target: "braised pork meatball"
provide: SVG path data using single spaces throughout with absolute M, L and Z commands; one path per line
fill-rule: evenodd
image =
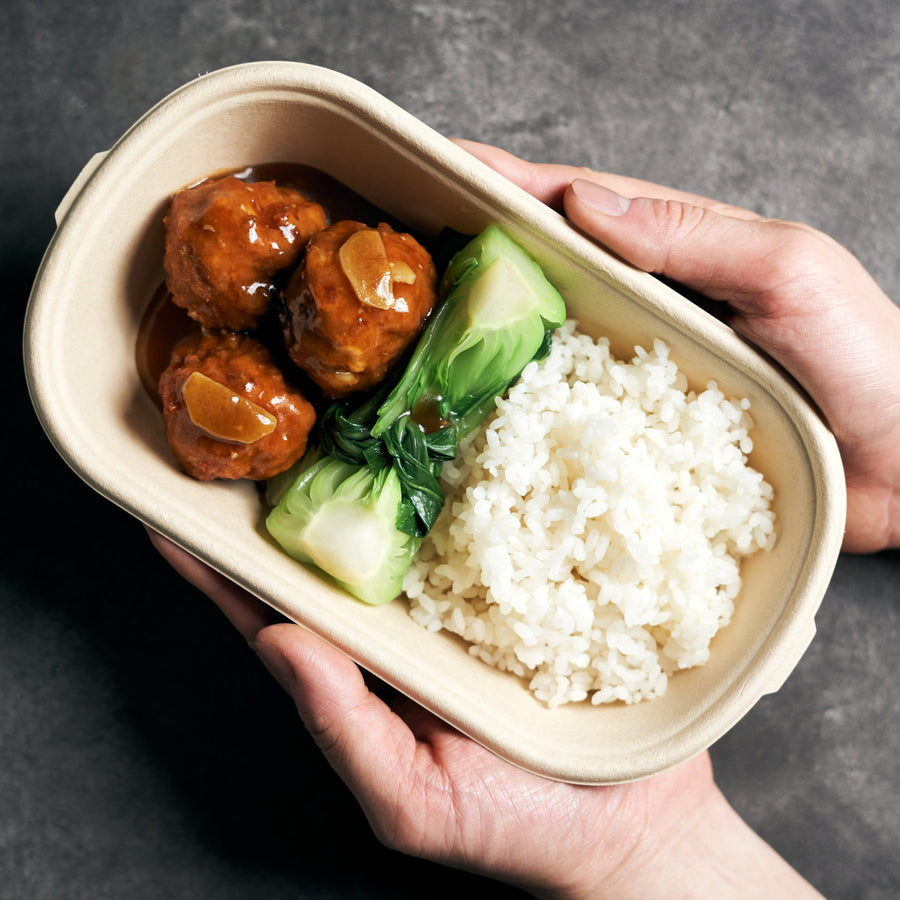
M 252 337 L 230 332 L 203 332 L 189 338 L 176 349 L 170 364 L 160 377 L 159 388 L 169 445 L 180 468 L 189 475 L 201 481 L 217 479 L 267 479 L 290 467 L 305 452 L 308 435 L 315 421 L 314 408 L 299 391 L 288 386 L 264 345 Z
M 296 262 L 311 235 L 327 226 L 326 214 L 322 206 L 309 200 L 298 191 L 276 185 L 273 181 L 248 182 L 232 175 L 207 181 L 175 193 L 165 218 L 166 236 L 164 263 L 168 287 L 175 301 L 204 327 L 234 330 L 253 329 L 269 307 L 277 290 L 273 277 Z
M 345 219 L 310 238 L 303 261 L 293 274 L 284 291 L 283 331 L 289 356 L 330 399 L 376 386 L 421 331 L 436 301 L 436 271 L 430 254 L 412 236 L 395 231 L 386 223 L 374 228 Z

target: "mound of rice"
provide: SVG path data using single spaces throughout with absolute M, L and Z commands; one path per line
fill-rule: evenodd
M 454 464 L 446 464 L 441 478 L 449 500 L 403 583 L 412 618 L 428 630 L 459 634 L 481 660 L 524 678 L 537 698 L 552 707 L 575 701 L 631 703 L 663 695 L 671 673 L 706 662 L 713 635 L 730 621 L 741 584 L 740 559 L 775 542 L 771 487 L 746 462 L 751 449 L 749 401 L 727 399 L 713 381 L 700 393 L 692 392 L 659 339 L 650 353 L 638 347 L 630 364 L 611 357 L 608 341 L 582 336 L 571 321 L 556 332 L 549 358 L 529 365 L 480 432 L 467 441 Z

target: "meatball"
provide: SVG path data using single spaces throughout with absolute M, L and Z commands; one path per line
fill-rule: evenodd
M 299 391 L 288 386 L 264 345 L 252 337 L 235 333 L 207 331 L 189 338 L 176 349 L 171 362 L 160 378 L 159 387 L 169 445 L 181 470 L 199 480 L 247 478 L 257 480 L 267 479 L 285 470 L 303 455 L 315 417 L 314 408 Z
M 166 236 L 164 262 L 168 287 L 175 301 L 204 327 L 234 330 L 252 329 L 269 307 L 277 290 L 272 277 L 297 262 L 309 236 L 327 226 L 325 209 L 296 190 L 277 186 L 273 181 L 246 182 L 233 175 L 205 181 L 175 193 L 165 218 Z
M 284 291 L 283 329 L 287 350 L 293 362 L 305 371 L 326 397 L 335 398 L 376 386 L 421 331 L 436 301 L 437 274 L 431 256 L 412 236 L 395 231 L 386 223 L 374 228 L 346 219 L 330 226 L 309 240 L 303 262 L 293 274 Z

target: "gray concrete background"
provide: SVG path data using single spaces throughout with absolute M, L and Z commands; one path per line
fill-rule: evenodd
M 0 898 L 58 898 L 411 898 L 485 889 L 486 882 L 387 852 L 374 841 L 352 799 L 323 763 L 279 690 L 209 603 L 168 572 L 133 521 L 87 490 L 60 462 L 34 420 L 21 375 L 21 319 L 32 279 L 53 228 L 52 211 L 83 164 L 169 91 L 206 70 L 255 59 L 292 59 L 336 68 L 372 86 L 443 133 L 493 142 L 531 159 L 577 163 L 648 178 L 819 227 L 852 248 L 894 300 L 900 297 L 900 10 L 895 0 L 742 2 L 621 0 L 542 3 L 507 0 L 354 3 L 223 0 L 81 2 L 6 0 L 0 12 L 3 115 L 0 133 L 0 278 L 12 318 L 4 332 L 4 529 L 0 590 Z M 720 783 L 739 812 L 832 899 L 900 897 L 900 687 L 897 682 L 900 629 L 900 554 L 841 558 L 820 612 L 817 638 L 784 689 L 764 700 L 712 750 Z

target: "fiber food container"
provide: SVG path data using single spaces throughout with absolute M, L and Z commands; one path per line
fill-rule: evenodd
M 814 636 L 814 619 L 840 551 L 846 492 L 836 443 L 817 412 L 790 379 L 722 324 L 661 283 L 606 254 L 556 214 L 368 87 L 333 71 L 287 61 L 237 65 L 200 77 L 172 93 L 142 117 L 112 148 L 94 157 L 63 200 L 57 215 L 57 229 L 35 280 L 26 320 L 24 352 L 29 389 L 41 423 L 59 453 L 81 478 L 104 496 L 337 647 L 369 670 L 513 764 L 553 779 L 589 784 L 627 782 L 670 768 L 714 743 L 765 694 L 778 690 Z M 163 278 L 163 216 L 173 192 L 212 173 L 270 162 L 301 163 L 323 171 L 418 232 L 436 235 L 444 226 L 471 235 L 496 222 L 540 263 L 584 331 L 610 337 L 613 352 L 625 358 L 660 337 L 693 385 L 715 379 L 727 396 L 749 397 L 754 422 L 752 463 L 774 487 L 777 543 L 747 560 L 733 621 L 714 638 L 708 664 L 672 676 L 665 696 L 633 705 L 572 703 L 551 709 L 535 699 L 523 681 L 480 662 L 459 640 L 444 632 L 432 633 L 413 623 L 404 600 L 370 608 L 310 572 L 282 552 L 267 534 L 256 485 L 248 482 L 196 482 L 178 471 L 166 444 L 160 412 L 140 385 L 134 347 L 142 316 Z

